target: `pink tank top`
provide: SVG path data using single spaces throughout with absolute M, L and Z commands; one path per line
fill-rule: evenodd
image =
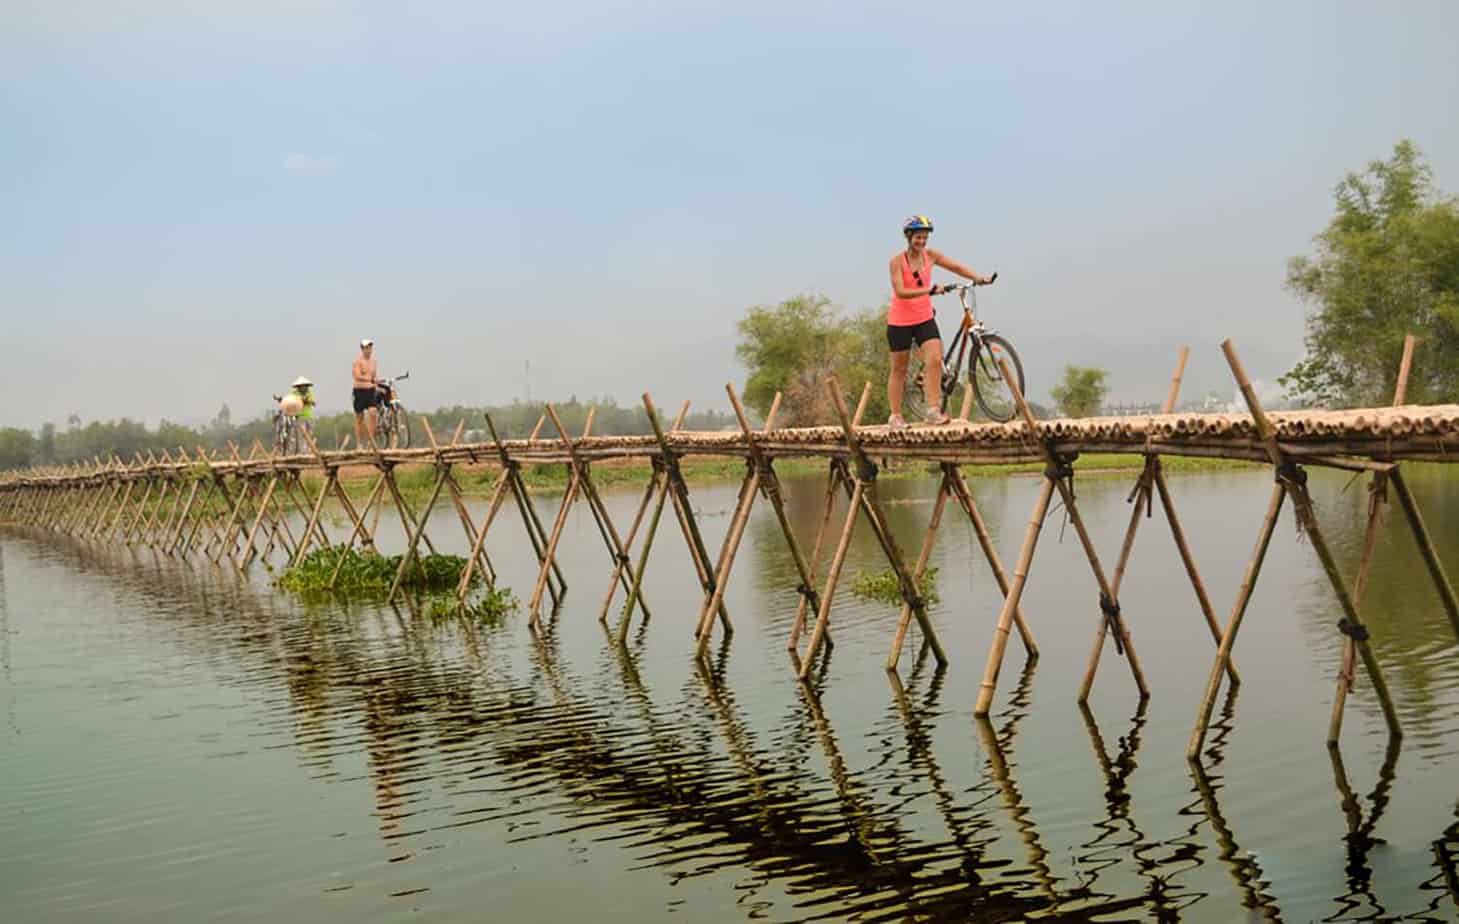
M 909 298 L 899 298 L 894 291 L 890 303 L 887 319 L 888 326 L 915 326 L 933 318 L 934 312 L 930 295 L 925 294 Z M 924 267 L 920 270 L 921 283 L 914 276 L 905 251 L 901 257 L 902 284 L 904 288 L 922 288 L 931 284 L 931 272 L 933 264 L 929 255 L 924 254 Z

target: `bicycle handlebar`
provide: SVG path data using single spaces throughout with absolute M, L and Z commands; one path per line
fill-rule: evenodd
M 946 294 L 954 292 L 961 292 L 969 290 L 979 285 L 990 285 L 994 283 L 998 277 L 998 273 L 994 272 L 989 278 L 987 283 L 966 282 L 950 284 L 945 284 L 939 287 L 937 294 Z

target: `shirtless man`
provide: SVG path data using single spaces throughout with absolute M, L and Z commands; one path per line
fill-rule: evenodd
M 377 364 L 373 352 L 373 340 L 367 338 L 361 341 L 359 354 L 352 364 L 352 390 L 355 419 L 355 436 L 357 445 L 361 448 L 374 445 L 376 425 L 377 381 Z

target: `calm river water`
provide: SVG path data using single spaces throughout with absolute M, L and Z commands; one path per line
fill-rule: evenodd
M 271 589 L 262 568 L 247 577 L 15 529 L 0 535 L 0 920 L 29 921 L 372 920 L 424 914 L 431 920 L 1162 920 L 1459 920 L 1459 647 L 1395 508 L 1389 518 L 1364 609 L 1405 726 L 1401 750 L 1389 752 L 1377 703 L 1360 675 L 1336 761 L 1323 744 L 1340 650 L 1337 607 L 1313 554 L 1285 511 L 1235 653 L 1245 683 L 1222 702 L 1203 776 L 1194 775 L 1183 753 L 1215 650 L 1160 515 L 1143 526 L 1121 597 L 1154 697 L 1140 709 L 1126 664 L 1107 650 L 1087 715 L 1074 702 L 1098 615 L 1094 583 L 1074 535 L 1051 513 L 1023 604 L 1044 656 L 1030 671 L 1014 635 L 990 724 L 971 715 L 1000 599 L 965 519 L 950 507 L 935 552 L 940 598 L 932 613 L 953 663 L 941 674 L 909 644 L 899 686 L 882 671 L 896 610 L 840 593 L 833 615 L 835 650 L 810 690 L 794 681 L 785 642 L 797 601 L 792 565 L 767 504 L 757 506 L 726 597 L 737 630 L 704 670 L 691 657 L 698 584 L 671 517 L 661 529 L 645 587 L 653 618 L 620 653 L 597 621 L 611 563 L 585 508 L 571 518 L 561 551 L 570 594 L 541 640 L 529 633 L 525 612 L 474 628 L 375 606 L 307 606 Z M 1224 621 L 1265 508 L 1269 473 L 1177 475 L 1172 488 L 1219 615 Z M 1350 575 L 1357 560 L 1365 503 L 1364 482 L 1314 473 L 1312 485 L 1329 538 Z M 1039 484 L 1034 478 L 974 479 L 971 484 L 1010 569 Z M 1451 574 L 1459 575 L 1459 480 L 1431 469 L 1409 474 Z M 1108 568 L 1119 548 L 1131 478 L 1083 478 L 1076 488 Z M 884 481 L 882 490 L 904 548 L 915 553 L 934 489 L 932 478 Z M 527 598 L 536 568 L 518 518 L 505 512 L 489 543 L 502 581 Z M 736 485 L 692 488 L 708 543 L 717 549 Z M 794 522 L 809 546 L 823 489 L 819 477 L 789 482 Z M 877 545 L 858 530 L 846 573 L 884 568 Z M 431 534 L 442 551 L 462 549 L 455 511 L 438 511 Z M 610 496 L 615 522 L 627 526 L 638 492 Z M 549 521 L 558 499 L 538 499 Z

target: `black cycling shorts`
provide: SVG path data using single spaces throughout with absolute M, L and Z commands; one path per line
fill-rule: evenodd
M 914 342 L 919 346 L 931 340 L 940 340 L 940 332 L 934 317 L 915 325 L 900 326 L 888 325 L 886 329 L 888 342 L 891 352 L 901 352 L 909 350 Z
M 373 388 L 353 388 L 352 392 L 354 413 L 360 414 L 374 407 L 377 401 L 377 390 Z

